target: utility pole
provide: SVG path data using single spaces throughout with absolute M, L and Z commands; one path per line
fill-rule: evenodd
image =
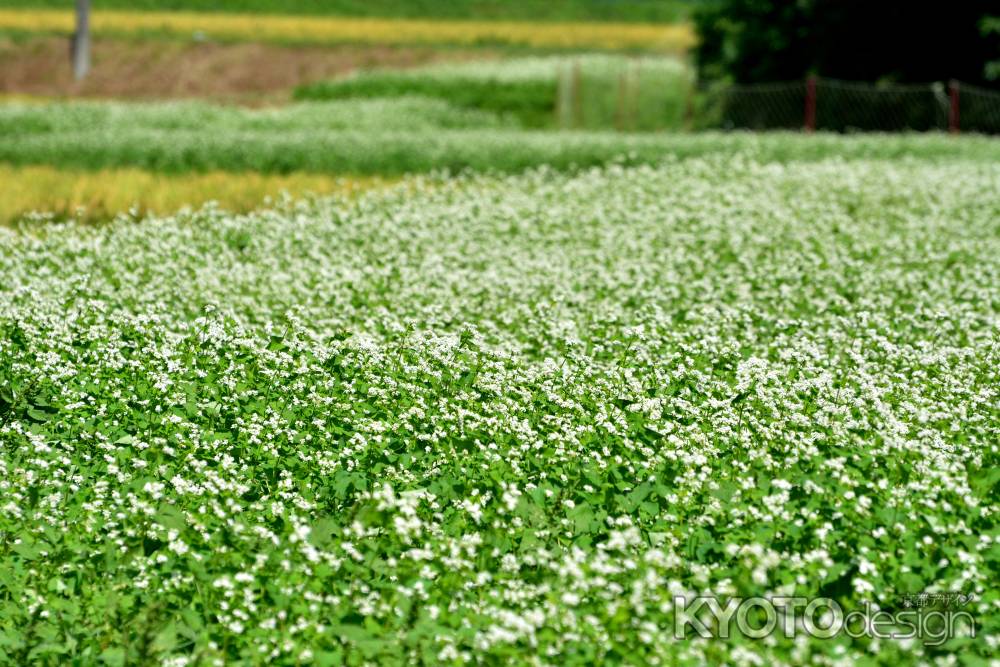
M 90 66 L 90 33 L 89 28 L 90 8 L 91 0 L 76 0 L 76 30 L 73 36 L 71 48 L 72 54 L 72 61 L 74 76 L 77 81 L 82 80 L 88 73 Z

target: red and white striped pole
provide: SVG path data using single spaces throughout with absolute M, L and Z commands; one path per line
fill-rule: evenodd
M 815 131 L 816 127 L 816 111 L 817 97 L 816 93 L 817 83 L 817 77 L 811 74 L 806 81 L 805 107 L 804 110 L 804 128 L 806 132 L 811 133 Z

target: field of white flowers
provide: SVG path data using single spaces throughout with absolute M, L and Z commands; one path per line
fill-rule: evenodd
M 214 210 L 96 227 L 69 224 L 0 234 L 0 659 L 5 664 L 549 664 L 907 664 L 962 656 L 982 665 L 998 652 L 1000 372 L 1000 162 L 947 159 L 830 158 L 772 163 L 739 153 L 564 173 L 542 169 L 514 176 L 424 177 L 356 198 L 292 202 L 241 217 Z M 861 638 L 674 639 L 674 595 L 823 595 L 852 610 L 868 600 L 893 611 L 906 594 L 939 591 L 969 594 L 978 634 L 941 645 Z

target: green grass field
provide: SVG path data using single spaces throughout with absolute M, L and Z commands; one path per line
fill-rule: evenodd
M 294 93 L 297 100 L 324 100 L 417 95 L 443 99 L 454 105 L 493 112 L 513 119 L 527 127 L 562 127 L 641 130 L 681 129 L 693 82 L 691 70 L 682 59 L 675 57 L 631 57 L 601 54 L 583 54 L 571 56 L 507 58 L 503 60 L 440 64 L 407 70 L 379 70 L 361 71 L 352 76 L 300 86 Z
M 137 104 L 8 105 L 0 109 L 0 161 L 13 165 L 50 165 L 76 169 L 131 167 L 171 173 L 217 171 L 287 173 L 298 171 L 352 175 L 397 175 L 438 170 L 515 172 L 544 165 L 557 170 L 574 170 L 616 162 L 628 164 L 657 163 L 666 158 L 749 152 L 763 160 L 783 162 L 824 159 L 835 155 L 844 159 L 921 157 L 932 160 L 960 157 L 989 163 L 997 158 L 996 142 L 986 138 L 936 135 L 854 136 L 807 136 L 791 133 L 766 137 L 745 133 L 621 133 L 610 131 L 541 131 L 505 126 L 502 119 L 481 111 L 451 107 L 436 99 L 351 100 L 256 110 L 194 104 L 145 105 Z
M 657 138 L 665 145 L 715 147 L 709 156 L 563 173 L 547 168 L 512 176 L 423 177 L 362 197 L 297 201 L 247 216 L 217 210 L 98 226 L 56 225 L 0 234 L 0 661 L 10 664 L 691 664 L 918 664 L 961 654 L 974 665 L 995 656 L 1000 548 L 997 506 L 1000 370 L 1000 169 L 990 140 L 941 137 L 718 136 Z M 872 601 L 888 613 L 903 612 L 906 595 L 928 590 L 961 593 L 978 629 L 911 641 L 846 636 L 710 640 L 673 637 L 678 595 L 823 596 L 849 613 Z M 546 139 L 554 152 L 574 137 Z M 623 152 L 633 140 L 607 136 Z
M 699 0 L 527 0 L 513 2 L 498 0 L 451 0 L 444 2 L 429 0 L 231 0 L 222 3 L 211 0 L 100 0 L 99 7 L 103 9 L 166 11 L 176 10 L 189 11 L 358 16 L 416 18 L 587 21 L 608 20 L 646 22 L 675 22 L 686 18 Z M 72 8 L 73 2 L 65 0 L 5 0 L 4 7 L 57 9 Z

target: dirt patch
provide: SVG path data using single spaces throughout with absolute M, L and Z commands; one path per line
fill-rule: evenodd
M 355 69 L 375 66 L 408 67 L 435 61 L 493 57 L 489 51 L 358 45 L 296 46 L 250 43 L 182 42 L 163 40 L 98 39 L 93 46 L 91 73 L 84 82 L 75 82 L 70 71 L 68 38 L 50 36 L 28 39 L 0 38 L 0 93 L 39 96 L 101 97 L 159 99 L 198 97 L 249 103 L 287 100 L 291 90 L 299 84 L 345 74 Z

